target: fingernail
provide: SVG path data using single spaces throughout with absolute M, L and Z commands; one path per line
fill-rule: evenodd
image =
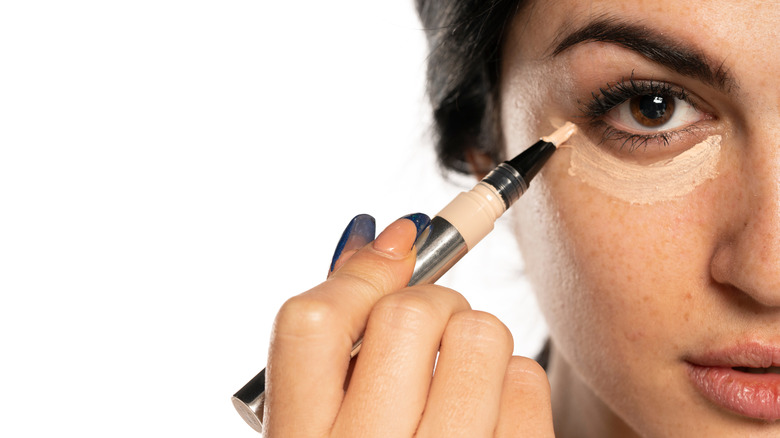
M 343 252 L 361 248 L 374 239 L 375 233 L 375 219 L 371 216 L 367 214 L 360 214 L 353 218 L 344 230 L 335 250 L 330 267 L 330 272 L 332 272 L 336 263 Z
M 394 257 L 401 257 L 407 255 L 412 248 L 417 237 L 427 228 L 430 223 L 430 219 L 427 215 L 420 213 L 405 216 L 396 221 L 386 228 L 375 240 L 373 246 L 374 249 Z M 416 232 L 414 238 L 411 238 L 409 231 L 409 225 L 414 225 Z
M 431 220 L 426 214 L 420 213 L 415 213 L 403 217 L 402 219 L 408 219 L 414 223 L 417 231 L 415 240 L 419 237 L 422 232 L 431 224 Z

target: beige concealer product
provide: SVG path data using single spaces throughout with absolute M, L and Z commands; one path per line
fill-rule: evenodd
M 423 231 L 415 242 L 417 253 L 415 267 L 409 285 L 434 283 L 493 229 L 494 223 L 528 188 L 530 182 L 552 155 L 558 146 L 572 136 L 576 130 L 576 126 L 568 122 L 551 134 L 542 138 L 513 159 L 500 164 L 470 191 L 461 193 L 433 218 L 430 225 Z M 233 406 L 252 428 L 261 433 L 264 404 L 265 371 L 264 369 L 232 397 Z M 362 339 L 354 345 L 351 353 L 353 357 L 359 352 Z
M 620 159 L 595 145 L 589 143 L 573 147 L 570 164 L 569 174 L 578 177 L 587 184 L 614 197 L 633 204 L 647 204 L 679 198 L 691 192 L 702 183 L 717 176 L 717 167 L 719 162 L 721 147 L 721 135 L 712 135 L 674 158 L 647 165 L 632 163 Z

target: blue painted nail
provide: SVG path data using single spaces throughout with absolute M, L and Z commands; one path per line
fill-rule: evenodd
M 361 248 L 374 239 L 376 229 L 375 220 L 373 217 L 367 214 L 361 214 L 354 217 L 350 222 L 344 231 L 338 243 L 334 253 L 330 267 L 330 271 L 332 272 L 336 263 L 343 252 Z
M 422 213 L 415 213 L 403 217 L 402 219 L 407 219 L 413 222 L 416 227 L 417 231 L 417 237 L 419 237 L 422 232 L 430 225 L 431 219 L 426 215 Z

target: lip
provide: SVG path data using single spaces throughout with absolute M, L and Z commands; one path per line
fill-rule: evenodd
M 738 345 L 719 350 L 709 352 L 686 359 L 689 378 L 702 395 L 715 404 L 725 409 L 747 417 L 768 421 L 780 420 L 780 373 L 752 374 L 732 369 L 736 367 L 763 368 L 780 366 L 780 345 L 757 342 L 747 342 Z

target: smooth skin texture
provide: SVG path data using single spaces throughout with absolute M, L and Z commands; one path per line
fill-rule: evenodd
M 686 359 L 711 350 L 747 342 L 780 346 L 780 102 L 778 36 L 780 8 L 777 2 L 708 0 L 694 3 L 668 0 L 622 2 L 612 1 L 533 1 L 517 15 L 502 51 L 501 122 L 508 157 L 569 119 L 582 129 L 569 143 L 573 148 L 590 141 L 622 159 L 646 164 L 672 158 L 711 135 L 723 136 L 718 175 L 679 199 L 635 206 L 585 184 L 569 172 L 571 150 L 560 149 L 511 212 L 527 270 L 552 334 L 550 378 L 530 359 L 511 357 L 512 339 L 505 327 L 492 316 L 472 310 L 457 292 L 435 286 L 404 288 L 412 271 L 414 228 L 409 221 L 397 223 L 360 251 L 347 253 L 326 282 L 287 302 L 276 319 L 267 371 L 266 434 L 271 437 L 504 436 L 549 437 L 560 437 L 780 437 L 780 421 L 762 421 L 744 417 L 715 405 L 698 392 L 686 374 Z M 599 118 L 601 126 L 583 115 L 582 108 L 601 87 L 631 78 L 668 83 L 686 90 L 702 117 L 670 138 L 668 144 L 653 140 L 632 152 L 620 148 L 620 141 L 604 140 L 604 125 L 620 125 L 610 114 Z M 727 72 L 730 80 L 724 83 L 675 68 L 613 42 L 580 41 L 553 55 L 563 36 L 604 17 L 643 28 L 704 56 L 711 70 Z M 365 330 L 363 349 L 350 376 L 349 350 Z M 475 163 L 484 158 L 472 153 Z

